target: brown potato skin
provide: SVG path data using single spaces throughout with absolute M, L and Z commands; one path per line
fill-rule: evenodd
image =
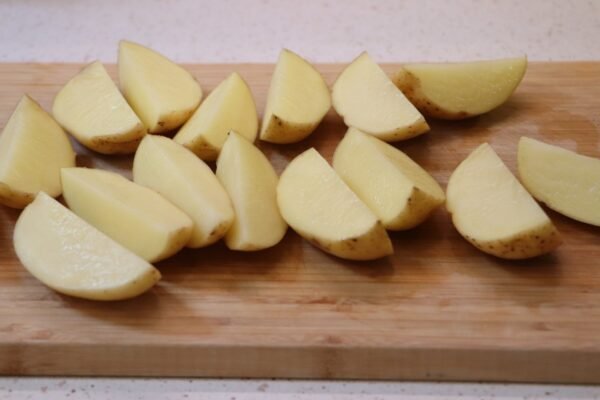
M 297 233 L 314 246 L 327 253 L 343 259 L 359 261 L 367 261 L 382 258 L 393 254 L 393 245 L 380 221 L 371 229 L 373 234 L 369 234 L 364 237 L 352 238 L 347 238 L 341 241 L 333 243 L 324 241 L 306 232 L 300 231 L 291 226 Z
M 467 241 L 480 250 L 491 255 L 504 259 L 515 260 L 526 259 L 542 255 L 550 252 L 559 246 L 562 242 L 559 232 L 554 226 L 549 227 L 545 226 L 535 231 L 505 239 L 491 242 L 480 241 L 468 235 L 460 233 Z
M 7 184 L 0 182 L 0 204 L 4 205 L 11 208 L 20 209 L 24 208 L 35 199 L 36 194 L 15 190 L 10 188 Z
M 274 114 L 273 114 L 269 120 L 264 130 L 260 134 L 260 140 L 272 143 L 283 144 L 295 143 L 302 140 L 311 135 L 320 123 L 322 119 L 313 124 L 296 124 L 285 120 Z
M 117 141 L 113 138 L 109 136 L 105 137 L 100 137 L 94 138 L 91 142 L 83 144 L 87 147 L 99 153 L 108 155 L 113 154 L 130 154 L 135 152 L 144 136 L 143 135 L 132 140 L 124 141 Z
M 411 73 L 401 68 L 396 74 L 392 80 L 394 83 L 420 112 L 429 117 L 448 120 L 461 120 L 477 116 L 464 111 L 456 112 L 452 112 L 444 109 L 438 105 L 432 102 L 424 96 L 420 88 L 421 87 L 420 80 Z

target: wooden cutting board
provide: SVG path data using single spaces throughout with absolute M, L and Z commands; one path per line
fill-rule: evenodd
M 256 253 L 231 253 L 221 244 L 205 249 L 184 252 L 157 265 L 165 277 L 154 290 L 134 300 L 108 304 L 78 300 L 54 293 L 32 278 L 15 258 L 11 238 L 18 211 L 0 207 L 0 373 L 7 375 L 99 375 L 330 378 L 519 381 L 600 383 L 600 228 L 581 224 L 549 211 L 565 242 L 554 254 L 527 261 L 503 261 L 480 253 L 456 233 L 444 208 L 437 211 L 430 220 L 410 232 L 392 233 L 395 255 L 373 262 L 346 262 L 330 256 L 310 246 L 291 231 L 277 247 Z M 490 114 L 462 122 L 431 121 L 432 132 L 398 145 L 445 185 L 453 168 L 479 144 L 488 140 L 514 172 L 517 139 L 524 134 L 589 155 L 600 157 L 600 63 L 532 63 L 521 86 L 507 104 Z M 82 67 L 78 65 L 0 64 L 0 126 L 4 125 L 22 93 L 29 93 L 48 110 L 55 92 Z M 282 146 L 258 143 L 280 172 L 291 158 L 313 145 L 329 159 L 346 128 L 333 110 L 310 138 L 298 144 Z M 208 91 L 232 71 L 240 72 L 250 85 L 262 111 L 273 65 L 192 65 L 188 67 Z M 80 165 L 117 169 L 129 176 L 131 158 L 92 155 L 78 147 Z M 320 69 L 331 84 L 343 66 L 323 64 Z M 386 65 L 387 72 L 393 72 L 398 65 Z

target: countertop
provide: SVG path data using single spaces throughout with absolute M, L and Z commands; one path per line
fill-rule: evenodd
M 222 0 L 218 1 L 170 0 L 137 1 L 109 0 L 90 2 L 71 0 L 0 1 L 0 62 L 82 62 L 98 59 L 105 62 L 116 62 L 118 40 L 125 38 L 145 44 L 180 62 L 275 62 L 281 47 L 287 47 L 315 62 L 348 62 L 365 49 L 379 62 L 467 60 L 491 58 L 527 54 L 530 60 L 600 60 L 600 1 L 566 0 L 491 1 L 471 0 L 362 1 L 358 0 L 331 1 L 323 0 Z M 582 386 L 392 382 L 362 382 L 176 379 L 60 378 L 32 378 L 0 377 L 0 399 L 38 398 L 135 399 L 139 398 L 180 399 L 201 397 L 207 399 L 384 399 L 400 397 L 407 399 L 600 399 L 600 387 Z

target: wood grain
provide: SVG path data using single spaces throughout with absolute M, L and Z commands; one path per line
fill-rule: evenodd
M 521 262 L 503 261 L 480 253 L 457 234 L 443 208 L 422 226 L 409 232 L 392 234 L 396 254 L 375 262 L 345 262 L 316 250 L 292 232 L 274 249 L 250 254 L 228 252 L 223 245 L 183 253 L 158 265 L 165 278 L 153 291 L 133 300 L 110 304 L 77 300 L 54 293 L 32 278 L 15 259 L 11 238 L 18 211 L 0 207 L 0 373 L 10 375 L 108 375 L 406 379 L 516 381 L 600 383 L 600 228 L 584 225 L 548 211 L 564 237 L 564 245 L 551 255 Z M 398 145 L 445 185 L 452 169 L 482 141 L 489 141 L 514 172 L 517 138 L 527 135 L 596 157 L 600 156 L 600 62 L 532 64 L 521 86 L 507 104 L 488 115 L 462 122 L 431 121 L 432 132 Z M 28 92 L 48 110 L 58 88 L 80 69 L 79 65 L 0 64 L 0 127 L 4 124 L 21 95 Z M 329 158 L 346 127 L 332 111 L 314 135 L 297 145 L 260 145 L 279 171 L 297 154 L 312 145 Z M 189 65 L 190 69 L 208 91 L 235 69 L 246 78 L 262 110 L 273 65 Z M 130 158 L 98 156 L 78 148 L 80 165 L 117 169 L 129 175 Z M 320 69 L 331 84 L 342 65 L 321 65 Z M 398 66 L 386 65 L 388 73 Z

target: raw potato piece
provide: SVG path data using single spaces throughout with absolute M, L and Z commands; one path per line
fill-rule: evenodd
M 151 265 L 94 228 L 44 192 L 40 192 L 32 203 L 21 214 L 14 228 L 14 246 L 16 254 L 23 265 L 32 275 L 49 287 L 63 294 L 93 300 L 120 300 L 138 296 L 152 287 L 161 277 L 160 272 Z
M 338 114 L 343 117 L 347 126 L 356 128 L 386 141 L 395 141 L 408 139 L 428 131 L 429 127 L 424 118 L 393 83 L 379 66 L 364 52 L 347 67 L 336 80 L 332 90 L 333 105 Z
M 533 257 L 549 252 L 562 243 L 558 232 L 546 214 L 514 176 L 488 144 L 484 143 L 463 160 L 450 177 L 447 188 L 447 209 L 452 215 L 452 220 L 459 233 L 476 247 L 485 252 L 505 259 L 521 259 Z
M 106 154 L 125 154 L 134 152 L 141 139 L 146 133 L 146 129 L 126 101 L 100 62 L 96 61 L 85 68 L 65 85 L 55 97 L 53 105 L 53 117 L 83 145 L 95 151 Z
M 256 137 L 258 129 L 258 118 L 255 103 L 250 90 L 247 84 L 240 75 L 234 72 L 217 86 L 195 112 L 174 138 L 175 141 L 191 150 L 203 160 L 211 161 L 216 159 L 226 139 L 229 131 L 234 130 L 253 142 Z
M 291 143 L 299 141 L 311 134 L 319 124 L 331 107 L 331 98 L 328 87 L 320 73 L 308 62 L 296 54 L 284 48 L 280 54 L 279 59 L 272 77 L 263 119 L 260 136 L 261 140 L 274 143 Z
M 412 228 L 424 221 L 434 209 L 444 203 L 445 198 L 443 190 L 439 185 L 428 173 L 401 151 L 390 145 L 376 138 L 366 134 L 354 128 L 350 128 L 336 149 L 333 160 L 333 167 L 340 176 L 357 195 L 375 214 L 382 222 L 386 229 L 395 230 L 403 230 Z
M 54 198 L 62 193 L 60 174 L 61 167 L 71 167 L 75 165 L 75 154 L 67 136 L 58 123 L 33 100 L 27 95 L 21 99 L 0 135 L 0 203 L 13 208 L 22 208 L 33 201 L 38 192 L 43 191 Z
M 287 225 L 281 216 L 277 203 L 277 191 L 278 177 L 269 161 L 261 151 L 240 135 L 232 131 L 224 145 L 217 162 L 217 168 L 216 175 L 231 197 L 236 217 L 232 226 L 225 236 L 225 242 L 228 248 L 235 250 L 250 251 L 259 250 L 274 246 L 281 241 L 287 231 Z
M 311 243 L 325 251 L 339 257 L 354 260 L 367 260 L 379 258 L 393 253 L 392 244 L 383 225 L 371 211 L 352 191 L 335 172 L 326 161 L 315 149 L 311 147 L 290 162 L 282 174 L 277 189 L 277 198 L 280 211 L 284 219 L 295 231 Z
M 462 119 L 479 115 L 495 109 L 506 101 L 518 86 L 524 75 L 527 67 L 527 57 L 460 63 L 405 64 L 394 78 L 395 83 L 416 107 L 427 116 L 453 120 Z
M 159 261 L 176 253 L 188 242 L 191 234 L 192 222 L 183 212 L 152 190 L 136 184 L 116 173 L 96 169 L 78 168 L 62 168 L 63 197 L 72 211 L 98 229 L 145 260 L 151 262 Z
M 133 174 L 135 182 L 152 189 L 159 193 L 187 214 L 193 222 L 191 237 L 187 243 L 188 247 L 196 248 L 210 245 L 223 237 L 232 225 L 234 218 L 234 211 L 227 193 L 210 168 L 190 151 L 172 140 L 161 136 L 148 135 L 142 142 L 134 158 Z
M 584 156 L 557 146 L 553 146 L 527 137 L 522 137 L 519 142 L 518 153 L 518 167 L 521 180 L 529 192 L 539 201 L 543 202 L 550 208 L 564 215 L 585 223 L 600 226 L 600 159 Z
M 120 85 L 125 97 L 135 112 L 140 118 L 150 133 L 158 133 L 172 130 L 179 127 L 189 118 L 200 103 L 202 96 L 202 91 L 198 83 L 189 72 L 158 53 L 138 44 L 121 40 L 119 48 L 119 57 L 118 64 Z

